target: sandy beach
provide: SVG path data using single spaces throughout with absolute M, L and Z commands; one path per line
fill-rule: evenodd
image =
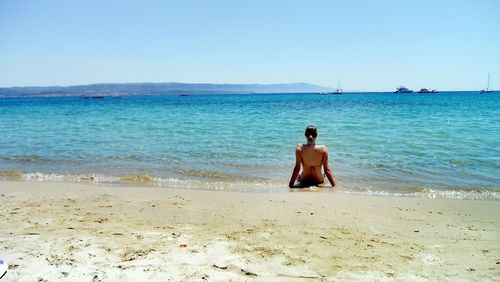
M 347 281 L 356 280 L 379 281 L 500 281 L 500 203 L 496 201 L 475 201 L 351 195 L 337 192 L 312 192 L 254 193 L 189 190 L 143 187 L 109 187 L 64 183 L 34 182 L 0 182 L 0 255 L 9 265 L 9 271 L 1 281 L 273 281 Z

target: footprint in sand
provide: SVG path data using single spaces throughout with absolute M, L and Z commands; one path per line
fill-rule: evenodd
M 424 254 L 420 255 L 420 258 L 424 264 L 431 265 L 439 265 L 441 264 L 441 260 L 436 256 L 432 254 Z
M 217 269 L 225 271 L 229 271 L 238 274 L 242 274 L 246 276 L 253 276 L 255 277 L 259 275 L 255 273 L 244 269 L 232 264 L 226 265 L 222 265 L 214 264 L 213 267 Z
M 139 250 L 127 249 L 121 256 L 122 261 L 130 261 L 143 257 L 147 256 L 150 253 L 155 251 L 157 250 L 153 248 L 149 248 L 151 249 Z

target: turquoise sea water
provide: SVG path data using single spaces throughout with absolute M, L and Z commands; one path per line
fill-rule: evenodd
M 433 94 L 394 94 L 390 93 L 329 95 L 301 94 L 158 96 L 149 96 L 95 99 L 73 98 L 46 98 L 0 99 L 0 170 L 4 178 L 21 178 L 26 180 L 77 181 L 100 183 L 140 182 L 149 185 L 186 188 L 285 191 L 294 163 L 294 150 L 297 143 L 305 142 L 303 131 L 308 124 L 317 125 L 319 132 L 317 143 L 324 144 L 329 148 L 331 165 L 339 182 L 349 192 L 419 195 L 436 197 L 500 199 L 500 95 L 458 92 Z

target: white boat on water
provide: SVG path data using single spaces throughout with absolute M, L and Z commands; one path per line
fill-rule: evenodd
M 394 93 L 411 93 L 414 91 L 403 86 L 399 86 Z
M 319 95 L 339 95 L 343 93 L 342 89 L 340 85 L 340 81 L 341 80 L 337 79 L 337 88 L 332 92 L 320 92 L 316 94 Z
M 493 92 L 489 89 L 490 81 L 490 73 L 488 73 L 488 80 L 486 89 L 483 89 L 479 92 L 482 93 L 489 93 Z
M 438 91 L 434 89 L 430 90 L 432 89 L 424 88 L 422 88 L 417 92 L 422 94 L 433 93 L 437 93 Z
M 338 95 L 342 94 L 342 89 L 340 85 L 340 81 L 338 77 L 337 82 L 337 88 L 332 94 Z

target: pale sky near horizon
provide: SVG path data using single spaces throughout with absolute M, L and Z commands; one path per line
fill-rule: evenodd
M 415 90 L 424 87 L 445 90 L 478 90 L 486 87 L 488 73 L 491 73 L 491 88 L 500 89 L 500 1 L 494 0 L 460 1 L 440 0 L 320 1 L 278 1 L 266 0 L 244 1 L 231 0 L 221 1 L 144 1 L 108 0 L 66 1 L 62 0 L 28 1 L 0 0 L 0 87 L 67 85 L 114 82 L 273 83 L 306 82 L 335 88 L 339 77 L 344 90 L 391 91 L 401 84 Z

